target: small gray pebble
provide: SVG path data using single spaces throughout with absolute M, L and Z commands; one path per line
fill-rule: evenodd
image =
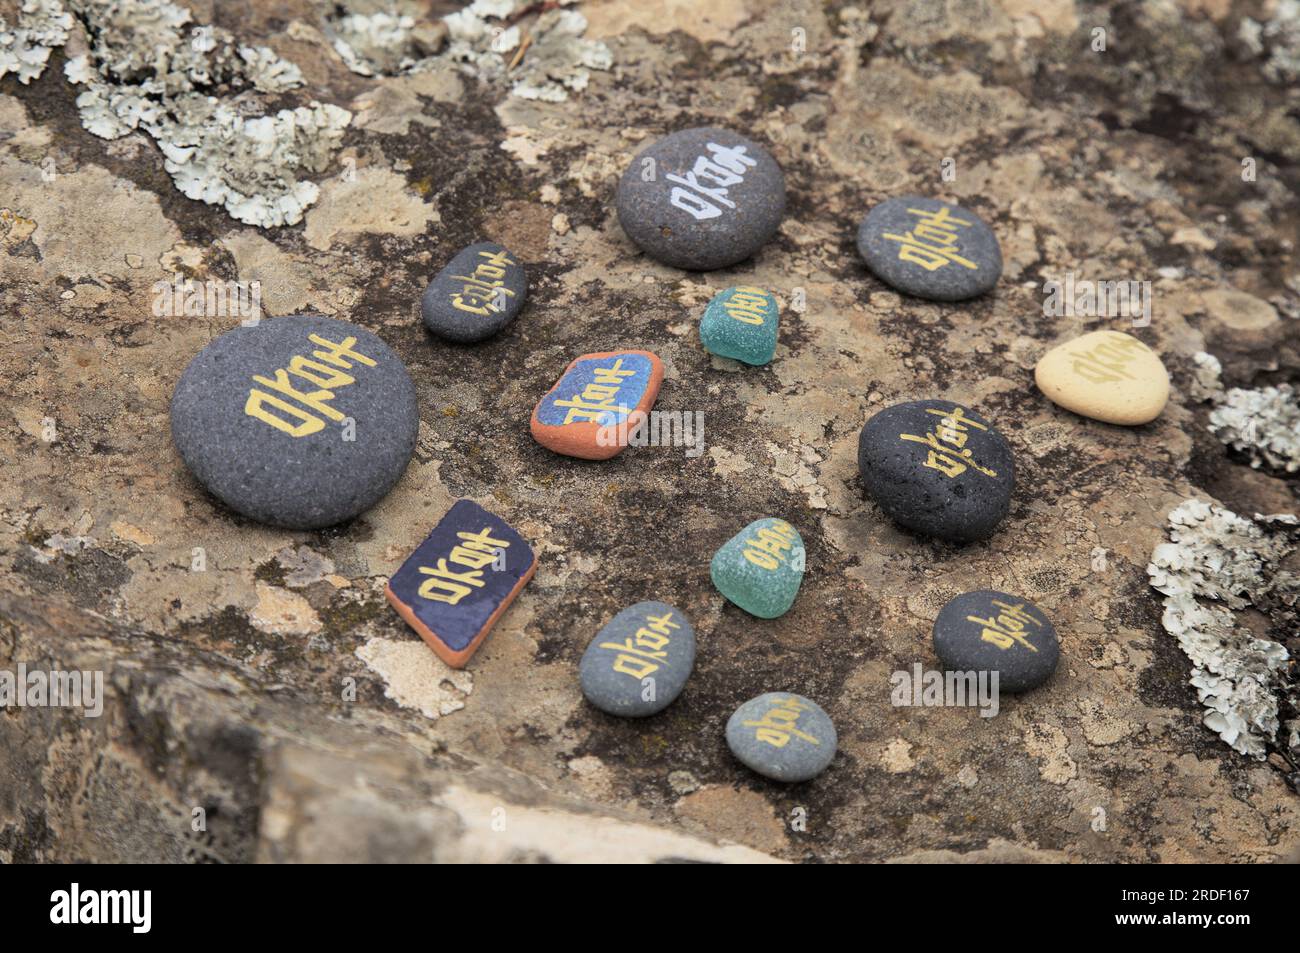
M 527 282 L 525 270 L 519 259 L 502 246 L 488 241 L 466 247 L 435 277 L 423 294 L 421 308 L 423 322 L 430 331 L 448 340 L 463 343 L 477 342 L 496 334 L 510 324 L 519 314 L 527 296 Z
M 1015 483 L 1014 459 L 1009 444 L 987 419 L 970 409 L 951 401 L 925 400 L 897 404 L 879 412 L 864 424 L 859 441 L 859 470 L 864 489 L 888 517 L 910 530 L 954 542 L 964 542 L 989 538 L 1008 512 Z
M 728 746 L 737 759 L 756 772 L 777 781 L 796 782 L 810 779 L 821 773 L 830 763 L 836 751 L 837 737 L 833 723 L 821 707 L 807 698 L 791 693 L 766 693 L 750 700 L 739 707 L 728 721 L 725 734 Z
M 726 267 L 753 256 L 778 231 L 787 201 L 783 172 L 764 147 L 729 130 L 702 126 L 674 133 L 648 146 L 635 157 L 619 182 L 616 199 L 619 221 L 629 238 L 651 258 L 673 267 L 703 271 Z
M 583 693 L 592 704 L 609 714 L 630 717 L 648 716 L 661 711 L 679 696 L 693 668 L 696 646 L 694 631 L 684 614 L 663 602 L 645 601 L 624 609 L 602 628 L 588 646 L 580 662 L 579 673 Z
M 176 449 L 200 483 L 232 509 L 262 523 L 297 529 L 317 528 L 337 524 L 358 515 L 383 497 L 403 473 L 414 449 L 418 423 L 415 389 L 402 361 L 379 337 L 353 324 L 317 315 L 295 315 L 269 319 L 228 331 L 207 345 L 182 372 L 171 401 L 171 432 Z
M 999 243 L 990 228 L 970 210 L 935 199 L 912 195 L 889 199 L 876 206 L 862 219 L 857 238 L 858 249 L 871 272 L 880 280 L 904 293 L 936 301 L 958 301 L 982 294 L 994 288 L 1003 268 Z
M 998 690 L 1013 693 L 1032 689 L 1047 680 L 1058 666 L 1059 643 L 1056 631 L 1044 612 L 1023 598 L 992 590 L 979 590 L 960 595 L 948 602 L 940 612 L 933 626 L 933 646 L 946 671 L 998 672 Z

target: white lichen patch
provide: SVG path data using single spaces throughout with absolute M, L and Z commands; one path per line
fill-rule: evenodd
M 391 10 L 351 11 L 344 5 L 336 5 L 335 10 L 343 12 L 326 20 L 325 27 L 335 49 L 350 70 L 364 76 L 393 75 L 420 70 L 437 53 L 446 37 L 446 24 L 430 24 L 419 20 L 408 11 L 395 6 Z
M 1262 20 L 1255 20 L 1248 16 L 1243 17 L 1239 25 L 1238 38 L 1247 49 L 1256 56 L 1264 59 L 1262 69 L 1266 77 L 1274 83 L 1291 83 L 1300 77 L 1300 0 L 1281 0 L 1271 7 L 1271 16 Z
M 449 668 L 423 642 L 416 640 L 398 640 L 374 637 L 357 649 L 356 655 L 383 680 L 385 696 L 404 707 L 420 711 L 427 717 L 435 720 L 465 707 L 465 699 L 473 691 L 473 679 L 469 672 Z
M 72 18 L 57 0 L 24 0 L 20 6 L 16 22 L 11 25 L 0 15 L 0 79 L 10 73 L 15 73 L 21 83 L 26 84 L 43 73 L 52 49 L 63 46 L 73 25 Z
M 1281 625 L 1295 624 L 1295 605 L 1300 596 L 1300 578 L 1278 565 L 1296 547 L 1297 519 L 1290 515 L 1244 518 L 1220 507 L 1191 498 L 1169 514 L 1169 541 L 1155 546 L 1147 572 L 1152 586 L 1165 595 L 1162 623 L 1193 662 L 1191 682 L 1206 710 L 1203 722 L 1238 752 L 1263 760 L 1271 743 L 1278 743 L 1280 697 L 1286 692 L 1295 704 L 1299 692 L 1285 681 L 1288 653 L 1280 643 L 1260 637 L 1239 623 L 1238 613 L 1252 606 Z M 1296 725 L 1281 743 L 1294 746 Z
M 190 198 L 224 206 L 236 220 L 264 227 L 296 224 L 320 193 L 316 184 L 299 176 L 326 170 L 352 115 L 346 110 L 318 102 L 266 114 L 261 107 L 262 95 L 282 93 L 302 85 L 301 71 L 266 47 L 240 45 L 226 29 L 195 24 L 188 10 L 164 0 L 68 0 L 68 6 L 87 31 L 88 52 L 69 59 L 64 68 L 69 82 L 85 87 L 76 100 L 84 127 L 102 138 L 117 139 L 136 129 L 154 137 L 164 155 L 164 165 L 179 190 Z
M 437 51 L 442 37 L 395 4 L 390 11 L 354 12 L 355 3 L 340 5 L 345 13 L 329 22 L 335 48 L 351 70 L 364 75 L 408 73 L 429 69 L 439 59 L 448 59 L 485 82 L 509 83 L 511 92 L 518 97 L 560 103 L 589 84 L 591 70 L 608 70 L 612 64 L 612 51 L 602 42 L 584 37 L 588 22 L 582 14 L 568 9 L 546 9 L 533 20 L 528 0 L 477 0 L 442 20 L 447 40 L 445 49 Z M 562 7 L 575 0 L 561 0 Z
M 1250 455 L 1251 467 L 1259 468 L 1262 464 L 1289 472 L 1300 470 L 1300 397 L 1290 384 L 1253 389 L 1233 388 L 1225 391 L 1220 381 L 1220 363 L 1211 355 L 1201 352 L 1194 357 L 1197 367 L 1193 390 L 1195 396 L 1212 401 L 1215 405 L 1209 417 L 1209 429 L 1226 445 Z

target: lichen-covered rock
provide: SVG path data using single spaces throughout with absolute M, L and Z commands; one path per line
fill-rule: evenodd
M 583 3 L 512 19 L 530 0 L 480 2 L 432 56 L 414 34 L 455 4 L 417 0 L 223 4 L 204 64 L 226 63 L 228 84 L 201 91 L 245 123 L 217 122 L 201 154 L 169 160 L 150 132 L 104 139 L 87 129 L 74 98 L 98 85 L 125 97 L 91 112 L 112 128 L 161 105 L 119 76 L 102 82 L 81 0 L 64 2 L 74 21 L 39 78 L 0 77 L 0 294 L 7 318 L 0 367 L 0 671 L 45 659 L 105 673 L 104 716 L 29 708 L 0 715 L 0 863 L 35 860 L 724 859 L 764 854 L 797 861 L 1056 859 L 1077 862 L 1271 863 L 1292 853 L 1281 831 L 1300 829 L 1286 668 L 1274 690 L 1279 728 L 1266 761 L 1247 758 L 1206 730 L 1185 657 L 1161 626 L 1162 600 L 1143 573 L 1173 507 L 1192 495 L 1241 514 L 1295 512 L 1294 473 L 1226 447 L 1206 430 L 1215 406 L 1188 403 L 1199 349 L 1220 357 L 1227 390 L 1295 386 L 1300 369 L 1298 284 L 1288 268 L 1300 134 L 1290 87 L 1265 75 L 1283 32 L 1252 53 L 1234 38 L 1241 20 L 1286 21 L 1284 6 L 1224 13 L 1220 4 L 1048 4 L 1035 14 L 1022 2 L 799 6 L 799 37 L 766 0 L 702 4 Z M 168 398 L 187 361 L 238 319 L 228 313 L 153 314 L 151 287 L 181 278 L 205 287 L 259 281 L 265 315 L 320 313 L 378 332 L 409 368 L 420 402 L 415 451 L 400 481 L 362 517 L 324 531 L 272 530 L 206 504 L 167 441 Z M 733 127 L 782 159 L 789 213 L 762 252 L 710 282 L 631 254 L 609 205 L 620 174 L 662 130 L 694 124 Z M 852 465 L 859 425 L 885 406 L 939 393 L 992 419 L 1016 452 L 1018 488 L 1010 517 L 987 542 L 957 547 L 900 532 L 863 497 Z M 889 704 L 889 671 L 927 663 L 926 625 L 953 595 L 987 586 L 1048 606 L 1068 645 L 1069 677 L 957 732 L 950 713 L 901 711 Z M 465 670 L 446 669 L 383 599 L 383 582 L 457 498 L 503 513 L 536 546 L 540 570 Z M 665 369 L 659 412 L 703 415 L 703 454 L 656 441 L 598 465 L 553 455 L 528 438 L 527 413 L 572 357 L 599 348 L 653 350 Z M 896 294 L 861 267 L 852 240 L 863 211 L 888 197 L 937 191 L 995 223 L 1004 261 L 997 291 L 954 307 Z M 701 651 L 686 691 L 650 722 L 612 719 L 584 701 L 577 676 L 585 635 L 651 592 L 682 609 L 698 627 Z M 1138 334 L 1161 354 L 1174 379 L 1171 406 L 1140 433 L 1078 421 L 1036 395 L 1032 364 L 1056 340 L 1104 327 Z M 722 739 L 727 716 L 746 697 L 788 688 L 848 717 L 835 766 L 788 798 L 734 759 Z M 486 239 L 530 263 L 529 311 L 508 332 L 473 347 L 451 347 L 422 329 L 417 303 L 430 278 L 458 250 Z M 791 612 L 763 621 L 724 603 L 707 578 L 711 548 L 764 513 L 784 514 L 816 556 Z M 734 285 L 763 287 L 784 302 L 779 358 L 758 372 L 707 355 L 695 328 L 714 291 Z M 1044 284 L 1070 271 L 1087 280 L 1151 280 L 1152 325 L 1135 333 L 1123 315 L 1045 315 Z M 307 181 L 320 190 L 298 226 L 258 227 L 176 189 L 167 161 L 211 169 L 250 202 L 276 201 Z M 334 46 L 339 17 L 414 10 L 416 28 L 382 49 L 354 38 L 373 75 L 356 73 Z M 357 117 L 251 140 L 248 123 L 315 102 Z M 1267 595 L 1235 624 L 1300 652 L 1288 605 Z M 1248 292 L 1265 349 L 1233 335 L 1213 288 Z M 208 46 L 209 2 L 194 5 L 179 38 Z M 1061 48 L 1085 49 L 1104 28 L 1109 51 L 1062 58 Z M 483 825 L 502 807 L 504 831 Z
M 1169 513 L 1170 540 L 1155 547 L 1147 571 L 1153 587 L 1165 595 L 1162 625 L 1176 639 L 1193 664 L 1191 682 L 1207 710 L 1203 722 L 1236 750 L 1262 760 L 1273 743 L 1292 749 L 1300 745 L 1300 718 L 1279 737 L 1279 699 L 1286 694 L 1291 711 L 1300 711 L 1300 691 L 1284 677 L 1290 655 L 1279 642 L 1259 637 L 1239 622 L 1238 612 L 1253 607 L 1294 623 L 1294 606 L 1300 598 L 1300 577 L 1280 566 L 1300 537 L 1295 515 L 1247 519 L 1217 506 L 1192 498 Z

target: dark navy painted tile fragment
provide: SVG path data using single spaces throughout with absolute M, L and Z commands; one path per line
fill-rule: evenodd
M 533 575 L 537 560 L 527 541 L 505 522 L 470 500 L 459 500 L 390 579 L 385 592 L 391 604 L 449 666 L 463 668 L 500 616 Z

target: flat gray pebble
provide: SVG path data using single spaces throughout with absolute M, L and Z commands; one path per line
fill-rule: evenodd
M 779 229 L 786 203 L 785 182 L 779 165 L 764 147 L 736 133 L 715 127 L 699 127 L 676 132 L 651 144 L 635 157 L 619 182 L 616 199 L 619 221 L 629 238 L 650 257 L 673 267 L 702 271 L 726 267 L 753 256 Z
M 765 777 L 784 782 L 797 782 L 810 779 L 821 773 L 830 763 L 836 753 L 837 737 L 833 723 L 821 707 L 805 697 L 790 693 L 765 693 L 742 704 L 729 719 L 725 733 L 728 746 L 739 761 Z
M 465 248 L 433 279 L 422 296 L 421 311 L 424 324 L 432 332 L 445 339 L 462 343 L 477 342 L 496 334 L 510 324 L 521 312 L 527 296 L 526 272 L 519 258 L 500 245 L 490 242 L 480 242 Z
M 583 693 L 592 704 L 609 714 L 630 717 L 642 717 L 660 712 L 679 696 L 693 668 L 696 649 L 695 632 L 684 614 L 663 602 L 645 601 L 621 610 L 592 640 L 580 661 L 579 674 Z
M 863 219 L 857 237 L 858 249 L 871 272 L 880 280 L 904 293 L 936 301 L 958 301 L 982 294 L 994 288 L 1003 268 L 1000 246 L 992 230 L 970 210 L 940 200 L 912 195 L 888 199 L 872 209 Z
M 415 388 L 401 360 L 379 337 L 360 327 L 320 315 L 297 315 L 266 319 L 226 332 L 206 346 L 182 372 L 171 401 L 172 440 L 185 463 L 203 485 L 230 508 L 260 522 L 295 529 L 327 527 L 355 517 L 383 497 L 403 473 L 414 449 L 418 423 Z

